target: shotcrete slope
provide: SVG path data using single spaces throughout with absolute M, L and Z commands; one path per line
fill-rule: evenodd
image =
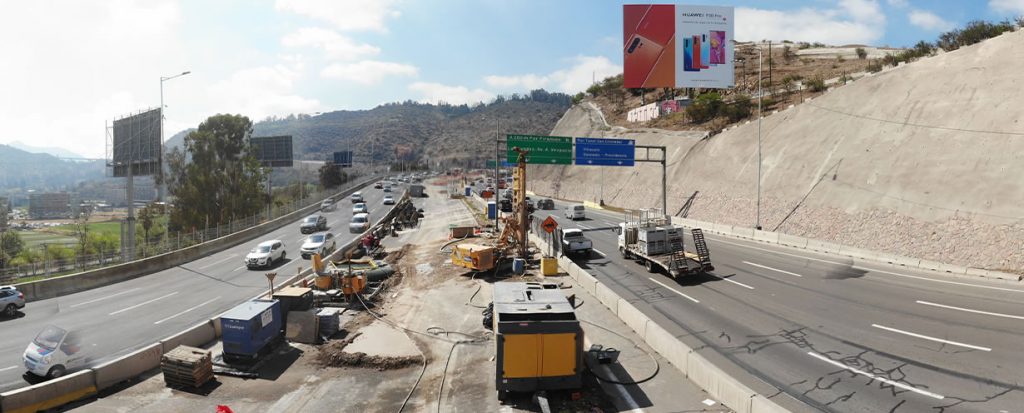
M 1024 71 L 1024 31 L 1017 31 L 968 47 L 869 76 L 797 106 L 765 117 L 762 122 L 762 177 L 761 222 L 763 229 L 960 265 L 1020 272 L 1024 267 L 1024 115 Z M 552 135 L 635 138 L 637 143 L 669 146 L 669 213 L 725 224 L 753 226 L 756 220 L 757 122 L 753 121 L 704 140 L 701 134 L 645 129 L 608 128 L 596 107 L 585 103 L 571 108 L 554 128 Z M 604 168 L 604 202 L 628 208 L 660 206 L 660 165 L 638 163 L 637 168 Z M 602 173 L 597 167 L 532 167 L 531 186 L 535 192 L 571 199 L 598 200 Z

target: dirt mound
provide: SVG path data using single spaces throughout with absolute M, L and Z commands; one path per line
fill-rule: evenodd
M 317 364 L 322 367 L 348 367 L 371 368 L 379 371 L 399 369 L 423 363 L 423 358 L 419 356 L 391 357 L 371 356 L 361 352 L 348 353 L 343 350 L 360 334 L 357 333 L 344 340 L 334 341 L 319 347 L 316 357 Z

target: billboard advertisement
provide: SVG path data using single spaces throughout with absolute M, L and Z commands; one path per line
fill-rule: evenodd
M 160 127 L 161 113 L 160 109 L 155 109 L 113 121 L 113 134 L 112 145 L 110 154 L 111 158 L 109 165 L 113 168 L 113 177 L 127 177 L 129 164 L 133 176 L 140 176 L 151 175 L 159 173 L 161 162 L 161 145 Z
M 285 136 L 255 137 L 250 137 L 250 143 L 253 148 L 255 157 L 260 161 L 262 167 L 293 167 L 293 157 L 292 136 L 288 135 Z
M 342 167 L 351 167 L 353 162 L 353 151 L 337 151 L 333 153 L 333 163 Z
M 623 51 L 624 87 L 629 88 L 697 87 L 702 88 L 728 88 L 734 86 L 733 48 L 731 44 L 734 31 L 734 12 L 733 7 L 680 5 L 623 5 Z

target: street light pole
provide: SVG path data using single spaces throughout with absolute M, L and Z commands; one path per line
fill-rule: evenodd
M 763 96 L 762 81 L 762 45 L 758 44 L 759 60 L 758 95 L 758 126 L 757 149 L 758 166 L 757 171 L 757 192 L 755 229 L 761 230 L 761 189 L 762 167 L 761 136 L 761 124 L 763 116 L 762 107 Z
M 500 161 L 499 144 L 499 125 L 500 119 L 496 118 L 495 141 L 495 169 L 494 174 L 495 178 L 494 183 L 495 219 L 494 231 L 497 235 L 499 224 L 499 195 L 498 197 L 500 187 L 499 166 Z
M 161 76 L 160 79 L 160 159 L 160 165 L 158 175 L 160 179 L 160 183 L 158 186 L 158 201 L 166 201 L 166 183 L 164 179 L 164 142 L 165 138 L 164 129 L 164 104 L 163 83 L 168 80 L 189 74 L 190 74 L 190 71 L 185 71 L 177 75 L 167 77 Z

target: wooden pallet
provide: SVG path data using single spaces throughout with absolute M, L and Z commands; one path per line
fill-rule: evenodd
M 187 346 L 178 346 L 161 357 L 161 367 L 165 380 L 166 385 L 170 387 L 189 387 L 198 388 L 213 378 L 212 356 L 209 351 Z

